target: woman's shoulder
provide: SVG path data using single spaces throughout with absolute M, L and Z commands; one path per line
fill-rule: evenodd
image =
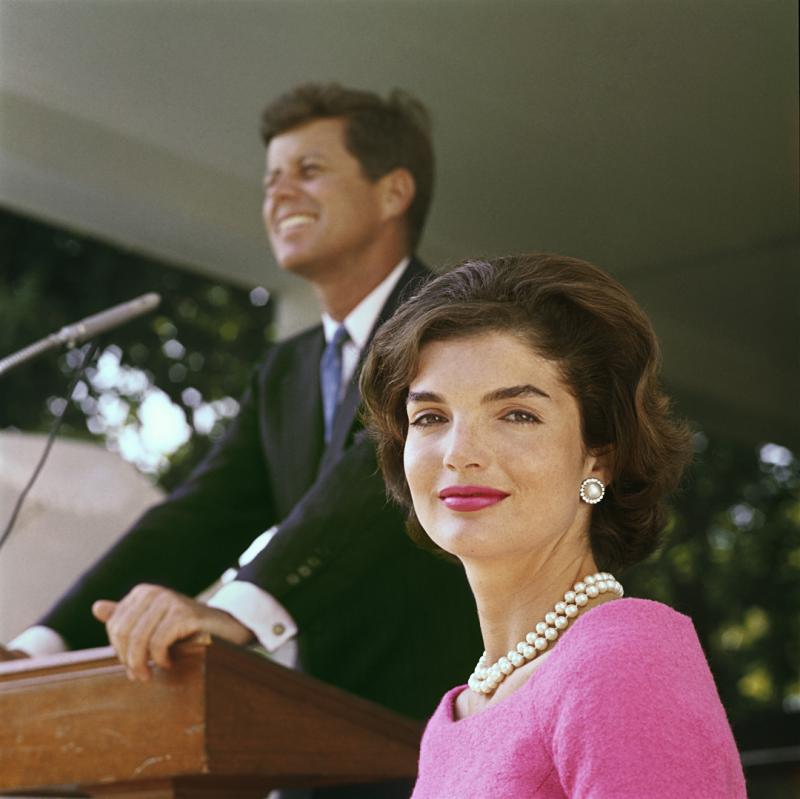
M 610 703 L 616 716 L 636 727 L 635 721 L 651 715 L 665 721 L 678 716 L 684 724 L 691 718 L 701 724 L 705 715 L 716 718 L 721 728 L 728 726 L 710 669 L 691 619 L 661 603 L 640 599 L 627 598 L 608 602 L 591 610 L 577 620 L 560 641 L 550 664 L 543 664 L 541 678 L 536 689 L 543 714 L 558 726 L 573 714 L 580 718 L 588 711 L 601 716 Z M 547 698 L 556 695 L 555 686 L 559 686 L 557 702 L 550 702 Z
M 564 649 L 583 648 L 601 646 L 605 652 L 614 647 L 622 647 L 628 652 L 644 647 L 657 651 L 674 651 L 676 646 L 686 646 L 699 649 L 700 645 L 691 619 L 660 602 L 635 598 L 625 598 L 607 602 L 588 611 L 575 621 L 561 643 Z
M 656 795 L 713 796 L 745 796 L 735 744 L 700 642 L 689 618 L 660 603 L 641 599 L 619 599 L 598 606 L 577 619 L 554 650 L 551 662 L 542 666 L 540 679 L 533 684 L 543 733 L 564 774 L 582 784 L 612 777 L 605 775 L 609 763 L 614 763 L 614 778 L 638 785 L 656 770 L 671 790 Z M 688 773 L 684 794 L 679 783 L 668 784 L 669 773 Z M 582 742 L 590 727 L 597 736 L 591 745 Z M 611 791 L 607 795 L 630 795 Z
M 599 605 L 579 617 L 584 623 L 588 619 L 594 619 L 597 624 L 601 618 L 607 621 L 616 620 L 640 620 L 647 621 L 656 620 L 674 623 L 690 622 L 690 618 L 659 601 L 629 597 L 622 599 L 615 599 Z
M 660 687 L 667 688 L 679 681 L 683 685 L 698 681 L 715 692 L 711 675 L 702 647 L 690 618 L 659 602 L 633 598 L 626 598 L 608 602 L 594 608 L 576 620 L 559 642 L 559 658 L 553 658 L 547 673 L 550 679 L 562 679 L 556 672 L 574 669 L 574 663 L 591 664 L 590 668 L 583 668 L 580 679 L 586 690 L 594 684 L 601 691 L 607 683 L 612 685 L 625 678 L 629 693 L 638 688 L 649 693 Z
M 590 662 L 593 668 L 586 678 L 600 680 L 646 667 L 648 674 L 681 674 L 683 680 L 698 671 L 704 680 L 710 678 L 707 662 L 691 619 L 666 605 L 646 599 L 624 598 L 607 602 L 594 608 L 578 618 L 564 636 L 560 658 L 551 665 L 570 669 L 569 662 Z

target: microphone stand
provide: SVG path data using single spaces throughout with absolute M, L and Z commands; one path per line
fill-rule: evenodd
M 50 350 L 65 344 L 71 348 L 75 345 L 77 339 L 69 340 L 62 340 L 61 333 L 68 328 L 63 328 L 62 331 L 52 334 L 0 360 L 0 375 L 9 370 Z
M 94 339 L 99 334 L 116 327 L 154 309 L 160 303 L 161 297 L 155 293 L 149 293 L 88 317 L 40 340 L 7 357 L 0 360 L 0 375 L 18 365 L 46 351 L 65 345 L 73 347 L 78 343 L 88 339 Z M 25 499 L 39 474 L 50 451 L 67 410 L 75 388 L 99 348 L 95 339 L 84 353 L 81 363 L 69 386 L 64 406 L 56 417 L 50 432 L 43 452 L 28 482 L 18 497 L 10 518 L 0 534 L 0 549 L 8 538 L 15 523 Z
M 71 348 L 79 343 L 120 325 L 155 308 L 160 302 L 160 296 L 155 293 L 148 293 L 128 302 L 122 303 L 63 328 L 5 358 L 0 359 L 0 376 L 7 371 L 45 352 L 65 345 Z
M 64 406 L 56 417 L 50 431 L 43 451 L 28 482 L 20 493 L 10 517 L 0 535 L 0 550 L 11 533 L 25 499 L 42 469 L 56 438 L 68 408 L 71 397 L 78 382 L 82 377 L 98 350 L 98 341 L 93 341 L 88 347 L 83 356 L 81 363 L 69 385 Z

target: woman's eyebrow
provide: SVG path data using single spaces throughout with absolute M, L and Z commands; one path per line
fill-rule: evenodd
M 409 390 L 407 397 L 406 404 L 409 404 L 415 402 L 436 402 L 440 403 L 443 402 L 443 398 L 439 395 L 432 392 L 426 391 L 416 392 Z
M 522 397 L 526 397 L 535 396 L 550 399 L 550 395 L 541 389 L 531 384 L 520 385 L 500 388 L 488 393 L 482 397 L 481 402 L 488 403 Z M 439 395 L 430 391 L 409 391 L 407 397 L 407 404 L 415 402 L 432 402 L 439 403 L 444 402 L 443 398 Z
M 487 403 L 515 398 L 535 396 L 550 399 L 550 395 L 541 389 L 531 384 L 524 384 L 516 386 L 500 388 L 486 394 L 481 401 Z

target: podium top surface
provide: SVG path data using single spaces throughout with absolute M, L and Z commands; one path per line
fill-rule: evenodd
M 125 785 L 147 780 L 180 777 L 243 777 L 268 789 L 290 785 L 319 785 L 411 777 L 415 776 L 421 724 L 271 661 L 262 656 L 220 640 L 203 637 L 176 646 L 172 669 L 155 669 L 150 682 L 131 682 L 110 647 L 0 663 L 0 791 L 65 786 Z

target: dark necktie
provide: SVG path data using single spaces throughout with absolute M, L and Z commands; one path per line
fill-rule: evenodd
M 326 344 L 320 364 L 320 372 L 323 409 L 325 444 L 330 442 L 342 381 L 342 347 L 349 338 L 348 332 L 344 325 L 340 325 L 336 330 L 331 340 Z

